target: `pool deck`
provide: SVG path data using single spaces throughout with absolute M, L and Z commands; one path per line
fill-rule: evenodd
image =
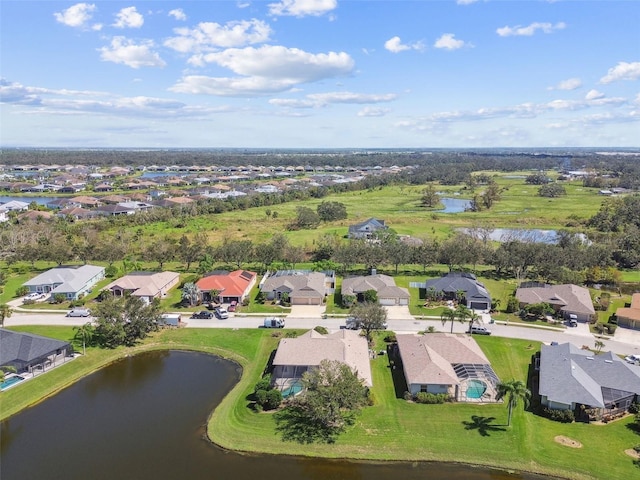
M 66 357 L 64 362 L 59 362 L 54 365 L 52 365 L 43 370 L 39 370 L 34 372 L 22 372 L 7 374 L 5 377 L 5 381 L 14 377 L 18 376 L 24 379 L 19 381 L 2 388 L 0 391 L 3 392 L 22 384 L 36 377 L 38 377 L 75 359 L 83 355 L 75 352 L 72 356 Z

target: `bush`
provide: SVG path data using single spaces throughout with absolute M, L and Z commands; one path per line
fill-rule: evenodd
M 618 326 L 616 324 L 608 323 L 610 324 L 606 324 L 606 326 L 608 333 L 612 335 L 616 333 L 615 332 Z
M 449 395 L 445 394 L 436 394 L 424 392 L 420 392 L 415 395 L 414 400 L 416 403 L 425 404 L 442 404 L 449 400 Z
M 629 413 L 635 414 L 640 413 L 640 403 L 635 402 L 630 405 L 628 409 Z
M 119 271 L 117 267 L 113 265 L 110 265 L 105 268 L 105 276 L 109 278 L 111 278 L 117 276 Z
M 405 391 L 403 395 L 403 398 L 407 401 L 413 401 L 413 396 L 409 391 Z
M 271 377 L 270 375 L 266 375 L 260 379 L 256 384 L 254 388 L 254 393 L 256 393 L 260 390 L 268 390 L 270 387 L 271 381 Z
M 27 295 L 29 292 L 29 288 L 25 286 L 20 286 L 22 287 L 17 288 L 15 294 L 16 297 L 21 297 Z
M 58 293 L 53 296 L 53 303 L 59 304 L 63 303 L 66 299 L 66 297 L 64 294 Z
M 573 410 L 561 410 L 546 408 L 544 408 L 544 413 L 546 417 L 552 420 L 563 423 L 571 423 L 575 420 Z
M 388 343 L 395 343 L 397 340 L 396 334 L 392 332 L 390 333 L 389 333 L 384 337 L 384 341 Z
M 268 410 L 272 410 L 278 408 L 282 402 L 283 399 L 281 391 L 276 389 L 271 389 L 267 391 L 266 396 L 265 402 L 263 405 L 264 409 Z
M 506 313 L 515 313 L 519 308 L 519 303 L 518 299 L 514 296 L 512 296 L 508 298 L 508 300 L 506 308 Z
M 327 329 L 323 326 L 316 326 L 314 329 L 315 332 L 325 335 L 329 333 Z
M 31 305 L 36 303 L 35 300 L 31 299 L 26 299 L 24 300 L 23 301 L 23 305 Z

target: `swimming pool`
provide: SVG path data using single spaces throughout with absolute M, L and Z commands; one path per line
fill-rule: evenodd
M 283 398 L 287 398 L 291 396 L 295 396 L 303 390 L 303 387 L 301 383 L 297 382 L 296 382 L 292 384 L 287 388 L 283 390 L 282 389 L 282 394 Z
M 0 390 L 4 390 L 17 383 L 24 380 L 25 378 L 18 375 L 15 375 L 4 379 L 4 381 L 0 383 Z
M 472 379 L 467 382 L 467 386 L 466 397 L 472 399 L 477 399 L 481 398 L 486 391 L 487 387 L 485 383 L 480 380 Z

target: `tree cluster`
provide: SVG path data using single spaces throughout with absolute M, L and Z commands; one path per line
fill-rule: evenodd
M 101 346 L 107 348 L 114 348 L 120 346 L 133 346 L 140 340 L 146 338 L 148 334 L 158 329 L 162 313 L 157 302 L 146 304 L 140 297 L 130 296 L 119 297 L 110 296 L 97 303 L 91 312 L 95 318 L 95 327 L 93 331 L 93 339 Z

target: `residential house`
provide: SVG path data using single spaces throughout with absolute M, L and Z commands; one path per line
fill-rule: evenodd
M 409 305 L 410 297 L 409 291 L 405 288 L 396 286 L 395 281 L 392 277 L 381 274 L 374 274 L 376 275 L 349 277 L 342 280 L 341 296 L 350 295 L 356 296 L 358 301 L 362 301 L 365 292 L 371 290 L 376 292 L 378 300 L 381 305 Z
M 470 273 L 458 272 L 451 272 L 446 275 L 439 278 L 426 281 L 425 288 L 428 294 L 440 295 L 449 300 L 456 300 L 462 303 L 471 309 L 486 311 L 491 309 L 491 297 L 485 286 L 477 280 L 476 276 Z
M 557 345 L 542 345 L 539 360 L 539 392 L 541 399 L 541 404 L 551 409 L 576 411 L 579 417 L 582 412 L 581 406 L 588 410 L 589 417 L 597 419 L 623 412 L 631 405 L 640 393 L 640 367 L 628 364 L 610 351 L 594 355 L 591 351 L 583 350 L 569 343 Z
M 278 271 L 266 279 L 262 285 L 261 290 L 269 300 L 280 300 L 283 294 L 287 294 L 292 305 L 322 305 L 324 301 L 325 296 L 331 293 L 330 287 L 331 279 L 326 272 L 315 272 L 291 270 L 293 271 Z
M 81 195 L 83 196 L 77 196 L 70 199 L 69 204 L 72 205 L 79 206 L 85 208 L 91 208 L 96 207 L 101 205 L 103 203 L 99 199 L 95 197 L 87 196 Z
M 90 218 L 96 215 L 94 211 L 86 209 L 79 207 L 68 207 L 60 210 L 55 216 L 66 218 L 72 218 L 77 220 Z
M 8 202 L 0 204 L 0 209 L 6 212 L 15 211 L 24 211 L 28 210 L 29 203 L 17 200 L 13 200 Z
M 424 335 L 410 334 L 397 335 L 397 353 L 401 361 L 408 390 L 412 395 L 421 392 L 437 394 L 445 394 L 457 401 L 474 402 L 495 401 L 496 387 L 499 381 L 489 361 L 472 336 L 460 334 L 433 333 Z
M 53 213 L 46 211 L 33 210 L 29 210 L 18 214 L 17 219 L 19 223 L 22 223 L 32 221 L 48 220 L 54 217 Z
M 88 293 L 96 283 L 104 278 L 105 272 L 105 268 L 100 266 L 88 265 L 80 266 L 63 266 L 53 268 L 39 275 L 24 283 L 23 286 L 28 287 L 30 292 L 47 293 L 53 296 L 57 294 L 63 294 L 67 300 L 76 300 Z
M 196 282 L 196 286 L 203 292 L 203 301 L 220 301 L 224 303 L 228 303 L 235 301 L 241 304 L 249 295 L 257 280 L 257 273 L 244 270 L 238 270 L 230 272 L 215 272 L 202 278 Z M 217 296 L 212 293 L 217 291 Z
M 556 313 L 561 315 L 566 319 L 572 319 L 581 322 L 594 322 L 596 319 L 595 311 L 589 290 L 586 288 L 571 284 L 553 285 L 546 284 L 542 286 L 537 286 L 521 287 L 516 290 L 516 297 L 520 304 L 521 308 L 529 304 L 548 303 L 553 308 Z
M 134 214 L 137 210 L 123 206 L 119 204 L 110 204 L 108 205 L 104 205 L 99 207 L 94 210 L 97 214 L 107 216 L 130 215 Z
M 349 226 L 348 231 L 348 237 L 352 239 L 371 239 L 379 232 L 386 231 L 389 227 L 385 223 L 385 221 L 374 218 L 370 218 L 363 222 Z
M 623 327 L 638 330 L 640 330 L 640 293 L 634 293 L 632 296 L 631 303 L 629 307 L 618 308 L 616 311 L 617 325 Z
M 133 272 L 122 277 L 108 284 L 103 289 L 111 292 L 116 296 L 122 296 L 129 295 L 138 297 L 148 304 L 155 298 L 163 298 L 169 290 L 179 284 L 180 280 L 179 274 L 175 272 L 165 271 L 161 272 Z
M 15 368 L 17 373 L 39 373 L 65 362 L 68 357 L 73 355 L 73 349 L 69 342 L 59 340 L 24 332 L 17 332 L 0 327 L 0 366 L 10 366 Z
M 301 378 L 304 373 L 319 366 L 323 360 L 338 361 L 348 365 L 354 373 L 356 373 L 366 386 L 372 387 L 372 378 L 367 340 L 357 332 L 350 330 L 341 330 L 332 334 L 325 335 L 318 333 L 313 329 L 296 338 L 284 338 L 280 340 L 276 353 L 272 362 L 273 369 L 271 378 L 273 386 L 282 391 L 284 397 L 294 395 L 302 390 Z

